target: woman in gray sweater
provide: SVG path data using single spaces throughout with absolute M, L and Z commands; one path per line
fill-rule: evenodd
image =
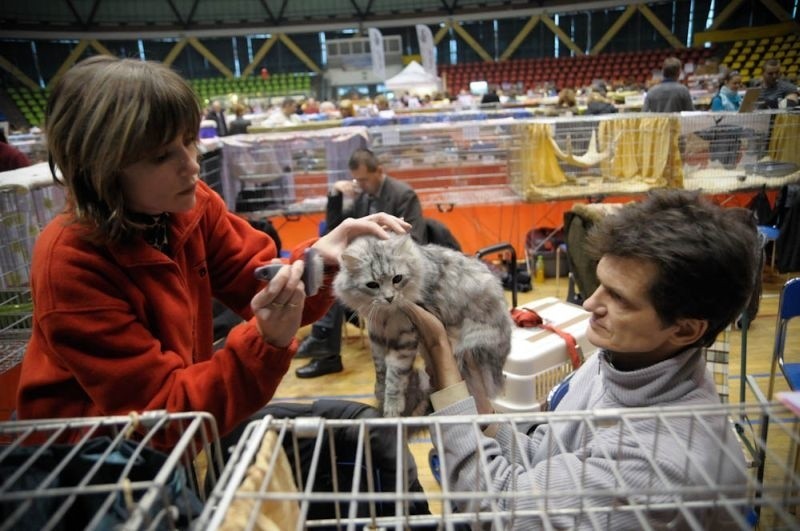
M 597 262 L 598 289 L 583 304 L 592 314 L 586 336 L 599 349 L 573 375 L 552 419 L 526 434 L 514 429 L 511 424 L 490 425 L 478 433 L 474 423 L 443 423 L 440 452 L 451 492 L 486 492 L 486 497 L 467 497 L 455 503 L 457 512 L 516 510 L 514 521 L 504 521 L 501 527 L 527 529 L 551 525 L 556 528 L 638 529 L 649 526 L 683 528 L 689 523 L 716 528 L 729 522 L 745 523 L 742 508 L 725 503 L 746 489 L 744 457 L 726 416 L 720 412 L 701 418 L 687 414 L 664 421 L 655 409 L 609 422 L 573 420 L 561 412 L 590 411 L 609 418 L 608 409 L 704 406 L 719 404 L 712 375 L 707 371 L 701 348 L 712 344 L 718 334 L 738 316 L 751 296 L 758 274 L 758 240 L 754 222 L 746 211 L 718 207 L 691 191 L 656 191 L 641 202 L 633 203 L 604 218 L 590 235 L 588 245 Z M 468 395 L 441 323 L 423 309 L 415 306 L 407 310 L 430 352 L 432 383 L 438 390 L 432 397 L 436 416 L 469 415 L 491 412 L 491 406 Z M 712 496 L 723 503 L 696 503 Z M 510 495 L 523 492 L 531 496 Z

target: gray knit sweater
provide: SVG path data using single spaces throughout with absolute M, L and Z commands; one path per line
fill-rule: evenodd
M 702 422 L 693 422 L 688 415 L 659 422 L 654 416 L 646 415 L 621 422 L 599 422 L 552 421 L 539 426 L 531 437 L 503 424 L 494 438 L 478 435 L 469 424 L 443 424 L 445 468 L 454 491 L 505 492 L 531 492 L 538 496 L 509 498 L 487 495 L 478 506 L 456 502 L 458 512 L 499 509 L 538 510 L 540 514 L 518 516 L 504 523 L 502 528 L 535 529 L 545 526 L 544 520 L 557 529 L 643 529 L 643 520 L 653 527 L 686 528 L 687 517 L 713 529 L 729 528 L 732 518 L 742 523 L 740 510 L 674 509 L 677 499 L 684 505 L 717 494 L 709 485 L 728 485 L 740 490 L 746 488 L 744 456 L 726 415 L 704 416 Z M 604 350 L 589 358 L 571 379 L 569 391 L 557 407 L 557 413 L 601 409 L 719 404 L 719 399 L 701 352 L 691 349 L 657 364 L 640 370 L 624 372 L 613 369 Z M 468 398 L 436 412 L 435 416 L 477 414 L 473 398 Z M 617 499 L 611 493 L 579 494 L 580 489 L 609 489 L 620 488 Z M 635 511 L 626 506 L 609 512 L 606 507 L 650 502 L 650 507 Z M 653 508 L 660 502 L 672 507 Z M 479 467 L 481 451 L 485 464 Z

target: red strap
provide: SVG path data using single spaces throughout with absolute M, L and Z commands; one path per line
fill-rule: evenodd
M 526 308 L 513 308 L 511 312 L 512 319 L 517 326 L 525 328 L 533 327 L 537 326 L 552 332 L 560 337 L 565 341 L 567 350 L 573 369 L 577 369 L 582 364 L 583 358 L 579 350 L 577 342 L 572 335 L 552 325 L 544 323 L 540 315 L 532 309 Z

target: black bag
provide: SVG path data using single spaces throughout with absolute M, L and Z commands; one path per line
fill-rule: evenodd
M 748 203 L 747 208 L 753 212 L 755 216 L 758 225 L 767 225 L 771 223 L 774 213 L 771 205 L 765 191 L 766 187 L 762 185 L 762 189 L 758 193 L 754 195 L 750 202 Z

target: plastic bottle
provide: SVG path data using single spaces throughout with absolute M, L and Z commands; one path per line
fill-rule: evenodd
M 535 268 L 535 273 L 536 283 L 540 284 L 544 283 L 545 277 L 544 264 L 543 255 L 538 255 L 536 259 Z

